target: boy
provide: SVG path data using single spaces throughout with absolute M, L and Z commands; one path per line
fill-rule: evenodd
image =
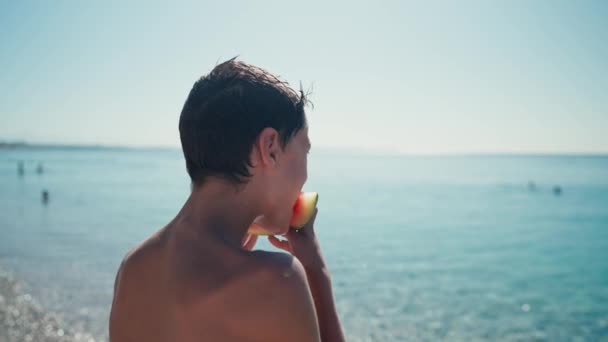
M 330 277 L 314 233 L 314 216 L 308 224 L 297 232 L 289 228 L 292 207 L 307 177 L 307 156 L 310 146 L 304 108 L 307 102 L 304 92 L 297 93 L 284 82 L 263 69 L 232 59 L 214 67 L 210 74 L 195 83 L 184 105 L 179 122 L 180 137 L 187 170 L 192 182 L 192 192 L 181 210 L 171 222 L 126 255 L 118 271 L 110 319 L 110 341 L 115 342 L 138 341 L 249 341 L 272 342 L 344 341 L 344 337 L 334 304 Z M 252 250 L 257 238 L 246 233 L 255 218 L 262 215 L 268 231 L 275 235 L 286 235 L 287 241 L 270 235 L 269 242 L 291 254 Z

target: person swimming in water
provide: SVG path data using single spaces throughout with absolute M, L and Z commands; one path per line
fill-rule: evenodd
M 554 195 L 558 196 L 562 194 L 562 190 L 561 186 L 557 185 L 553 187 L 553 191 Z
M 192 188 L 188 199 L 172 221 L 126 254 L 117 272 L 109 323 L 110 341 L 115 342 L 138 341 L 154 342 L 167 341 L 251 341 L 278 342 L 345 341 L 333 298 L 331 277 L 315 233 L 314 216 L 305 227 L 296 231 L 289 228 L 292 207 L 307 179 L 307 157 L 310 147 L 305 109 L 307 98 L 302 90 L 298 93 L 267 70 L 232 59 L 218 65 L 208 74 L 195 83 L 182 109 L 179 124 L 181 145 Z M 286 236 L 286 240 L 270 235 L 269 243 L 289 253 L 252 250 L 258 237 L 247 235 L 250 224 L 261 215 L 266 217 L 272 234 Z

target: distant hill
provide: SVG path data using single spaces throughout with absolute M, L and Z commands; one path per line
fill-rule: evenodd
M 27 145 L 26 143 L 22 142 L 6 142 L 0 141 L 0 149 L 12 149 L 26 147 Z
M 178 147 L 166 147 L 160 146 L 156 147 L 152 146 L 146 147 L 112 145 L 77 144 L 45 143 L 30 143 L 21 141 L 15 142 L 0 141 L 0 150 L 21 149 L 51 150 L 128 150 L 178 150 Z

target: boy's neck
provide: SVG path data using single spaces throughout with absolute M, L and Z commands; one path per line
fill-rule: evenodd
M 260 211 L 257 203 L 254 199 L 251 187 L 243 186 L 238 189 L 232 184 L 220 181 L 213 181 L 194 188 L 190 196 L 184 205 L 177 218 L 182 228 L 188 230 L 197 237 L 214 239 L 231 247 L 240 249 L 242 241 L 250 225 Z

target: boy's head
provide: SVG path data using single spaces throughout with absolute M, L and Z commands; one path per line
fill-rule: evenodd
M 306 155 L 310 147 L 305 111 L 307 99 L 302 90 L 298 93 L 289 87 L 287 83 L 261 68 L 238 61 L 233 58 L 216 66 L 209 74 L 199 79 L 192 88 L 181 113 L 179 125 L 180 137 L 188 173 L 195 188 L 216 177 L 237 184 L 246 184 L 257 174 L 272 197 L 277 200 L 290 201 L 287 206 L 293 203 L 306 179 Z

